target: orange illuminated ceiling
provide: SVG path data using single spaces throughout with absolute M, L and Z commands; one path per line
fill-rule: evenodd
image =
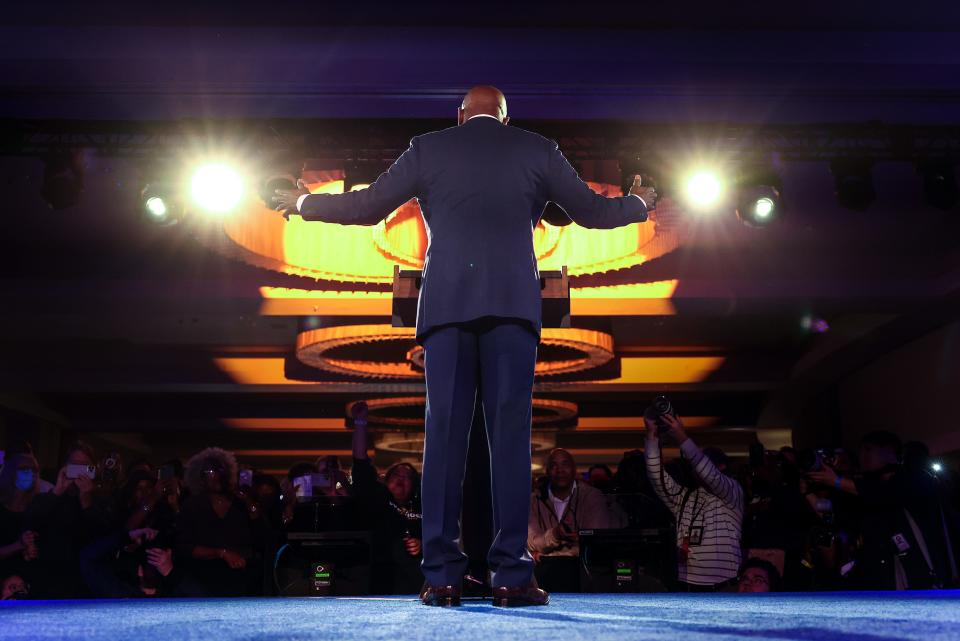
M 358 284 L 391 283 L 395 264 L 408 268 L 421 268 L 426 248 L 426 235 L 417 202 L 412 199 L 375 226 L 347 226 L 314 221 L 308 222 L 295 215 L 288 220 L 252 197 L 238 210 L 222 220 L 222 232 L 198 234 L 200 239 L 223 253 L 258 266 L 293 275 Z M 573 224 L 558 228 L 542 221 L 533 230 L 535 250 L 541 270 L 557 270 L 565 265 L 571 276 L 605 272 L 632 267 L 671 251 L 676 245 L 675 234 L 652 223 L 636 224 L 610 230 L 586 229 Z M 324 180 L 308 183 L 312 193 L 343 193 L 343 179 L 331 179 L 331 172 L 325 172 Z M 588 182 L 591 189 L 603 195 L 620 196 L 619 186 Z
M 408 201 L 376 226 L 349 226 L 305 221 L 294 215 L 288 220 L 252 198 L 234 215 L 205 223 L 196 237 L 219 252 L 257 266 L 287 274 L 343 283 L 338 289 L 261 287 L 261 314 L 287 316 L 362 317 L 383 319 L 366 325 L 330 325 L 300 333 L 295 349 L 298 359 L 306 365 L 353 380 L 422 381 L 422 354 L 413 343 L 412 328 L 391 328 L 392 293 L 377 290 L 392 281 L 395 266 L 421 269 L 428 241 L 417 201 Z M 678 245 L 676 206 L 664 199 L 649 221 L 612 230 L 585 229 L 575 224 L 559 227 L 541 221 L 531 232 L 540 270 L 558 270 L 564 266 L 572 277 L 630 268 L 673 251 Z M 537 362 L 537 375 L 562 374 L 572 383 L 578 372 L 592 371 L 596 384 L 680 384 L 702 382 L 724 362 L 722 356 L 686 355 L 632 355 L 619 359 L 620 375 L 596 381 L 596 372 L 617 354 L 610 335 L 574 327 L 543 330 L 544 344 L 556 343 L 556 360 Z M 592 279 L 593 286 L 572 286 L 570 292 L 571 318 L 676 314 L 672 301 L 679 281 L 623 283 L 619 285 L 604 285 L 602 280 Z M 214 363 L 237 383 L 255 385 L 352 385 L 289 378 L 284 358 L 268 355 L 219 355 Z M 307 172 L 304 177 L 312 193 L 343 193 L 342 171 Z M 385 362 L 364 361 L 357 353 L 369 358 L 372 351 L 352 348 L 373 341 L 384 345 L 376 357 Z M 592 190 L 605 196 L 620 196 L 619 186 L 587 182 Z
M 259 313 L 268 316 L 378 316 L 389 317 L 392 312 L 392 297 L 391 292 L 310 290 L 272 287 L 260 287 L 263 303 Z M 570 287 L 571 315 L 576 316 L 615 316 L 674 315 L 675 309 L 670 300 L 676 290 L 678 280 L 627 284 L 584 288 Z

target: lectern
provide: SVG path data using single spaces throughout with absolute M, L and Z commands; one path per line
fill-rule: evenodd
M 570 327 L 570 304 L 569 281 L 565 265 L 561 270 L 540 272 L 540 278 L 542 302 L 542 326 L 551 328 Z M 414 327 L 416 323 L 417 302 L 422 279 L 420 270 L 401 270 L 399 266 L 394 267 L 392 310 L 392 326 L 397 327 Z

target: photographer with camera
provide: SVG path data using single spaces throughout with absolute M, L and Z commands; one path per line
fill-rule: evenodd
M 676 542 L 678 549 L 678 580 L 690 591 L 713 591 L 722 589 L 737 579 L 741 560 L 741 532 L 744 510 L 744 491 L 737 481 L 726 475 L 727 458 L 720 450 L 713 448 L 703 451 L 687 435 L 681 420 L 665 397 L 658 397 L 644 415 L 646 434 L 645 452 L 648 476 L 658 497 L 673 513 L 676 524 Z M 680 484 L 665 471 L 661 456 L 661 438 L 669 436 L 678 443 L 688 473 L 687 486 Z
M 142 528 L 103 537 L 92 543 L 81 552 L 80 563 L 84 579 L 95 598 L 130 598 L 180 596 L 179 588 L 184 576 L 174 566 L 172 550 L 157 530 L 149 528 Z
M 958 572 L 954 546 L 957 529 L 954 511 L 946 500 L 944 488 L 926 463 L 901 465 L 902 448 L 900 440 L 895 434 L 878 430 L 866 434 L 861 441 L 860 456 L 860 475 L 853 478 L 844 476 L 825 461 L 807 474 L 812 483 L 858 497 L 862 517 L 860 538 L 853 562 L 847 566 L 845 574 L 853 587 L 861 589 L 934 589 L 957 586 Z

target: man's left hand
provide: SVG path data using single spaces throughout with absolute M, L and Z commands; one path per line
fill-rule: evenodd
M 297 184 L 297 189 L 291 190 L 276 189 L 273 198 L 274 206 L 276 210 L 286 213 L 292 210 L 297 212 L 297 202 L 300 197 L 311 193 L 306 187 L 303 179 L 298 179 Z

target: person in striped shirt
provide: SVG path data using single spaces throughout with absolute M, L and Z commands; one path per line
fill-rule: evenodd
M 672 511 L 676 524 L 676 539 L 678 559 L 678 578 L 684 588 L 693 591 L 708 591 L 721 589 L 737 578 L 741 559 L 741 535 L 745 501 L 743 489 L 736 480 L 726 475 L 726 456 L 718 449 L 701 450 L 687 435 L 679 417 L 667 413 L 658 417 L 674 440 L 679 444 L 681 453 L 689 467 L 692 487 L 681 485 L 664 470 L 657 423 L 645 417 L 646 435 L 645 455 L 648 475 L 658 497 Z

